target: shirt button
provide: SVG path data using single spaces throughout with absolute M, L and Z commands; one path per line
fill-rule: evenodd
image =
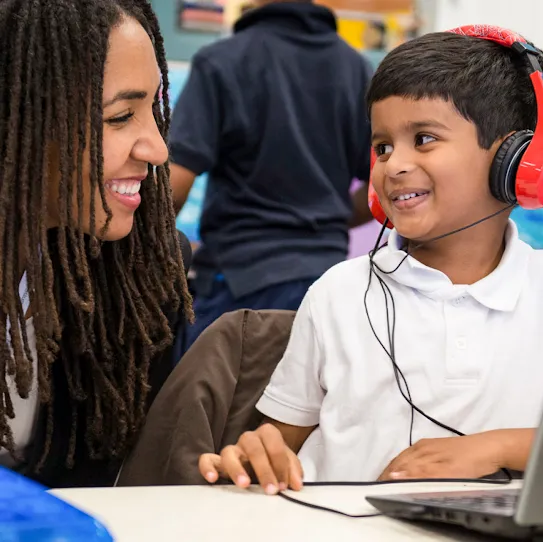
M 461 350 L 465 350 L 467 347 L 467 341 L 465 337 L 458 337 L 456 340 L 456 347 Z
M 453 302 L 455 306 L 459 306 L 460 305 L 465 301 L 466 297 L 465 295 L 455 298 Z

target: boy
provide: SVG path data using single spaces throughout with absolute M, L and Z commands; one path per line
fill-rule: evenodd
M 396 320 L 393 357 L 388 355 L 375 336 L 388 348 L 387 307 L 377 277 L 368 285 L 371 264 L 369 256 L 338 264 L 311 287 L 297 315 L 288 348 L 257 407 L 269 420 L 255 432 L 243 434 L 236 445 L 224 449 L 220 455 L 206 454 L 200 458 L 201 474 L 211 483 L 224 474 L 242 488 L 249 484 L 246 467 L 250 465 L 268 494 L 289 487 L 300 490 L 304 470 L 306 480 L 358 480 L 441 477 L 446 478 L 477 478 L 503 469 L 524 470 L 543 402 L 543 333 L 543 254 L 520 241 L 514 223 L 508 220 L 510 207 L 494 198 L 489 189 L 490 168 L 499 145 L 513 132 L 536 128 L 536 106 L 534 92 L 521 58 L 508 48 L 486 40 L 449 33 L 433 33 L 404 44 L 388 55 L 376 72 L 368 93 L 372 127 L 372 145 L 378 157 L 371 177 L 382 206 L 395 227 L 386 246 L 375 254 L 376 273 L 394 298 Z M 391 357 L 405 376 L 413 404 L 439 422 L 469 436 L 458 436 L 415 412 L 410 445 L 411 407 L 400 393 Z M 435 241 L 429 241 L 471 224 L 469 228 Z

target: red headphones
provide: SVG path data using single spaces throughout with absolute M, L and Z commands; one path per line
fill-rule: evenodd
M 537 106 L 537 122 L 535 132 L 524 130 L 516 132 L 504 140 L 496 153 L 491 167 L 489 180 L 491 192 L 498 200 L 510 205 L 517 203 L 522 207 L 528 209 L 537 209 L 543 206 L 543 74 L 538 58 L 539 52 L 517 33 L 499 27 L 487 25 L 472 25 L 456 28 L 448 32 L 492 41 L 509 48 L 526 57 L 528 73 L 534 89 Z M 376 220 L 383 224 L 387 218 L 372 184 L 370 172 L 369 197 L 369 207 Z M 371 172 L 377 158 L 373 148 L 371 154 Z M 389 220 L 387 226 L 393 227 Z

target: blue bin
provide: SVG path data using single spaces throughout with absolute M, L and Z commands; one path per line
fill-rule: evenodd
M 98 521 L 62 500 L 48 493 L 44 487 L 10 470 L 0 467 L 0 542 L 112 542 L 113 538 L 103 526 Z

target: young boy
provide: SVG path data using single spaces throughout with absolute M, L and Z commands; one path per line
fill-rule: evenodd
M 396 320 L 393 358 L 406 379 L 412 402 L 434 420 L 469 436 L 458 436 L 415 412 L 410 446 L 411 407 L 400 392 L 389 350 L 387 303 L 378 279 L 370 274 L 369 256 L 345 262 L 329 270 L 308 292 L 297 315 L 288 348 L 257 407 L 268 419 L 256 432 L 243 434 L 236 445 L 224 449 L 220 455 L 204 454 L 200 461 L 200 472 L 210 483 L 225 475 L 242 488 L 250 484 L 247 467 L 251 467 L 268 494 L 289 487 L 300 490 L 303 479 L 325 481 L 439 477 L 448 478 L 477 478 L 505 468 L 523 471 L 543 405 L 543 254 L 520 241 L 506 204 L 494 199 L 489 186 L 490 168 L 497 150 L 507 136 L 517 131 L 536 128 L 535 96 L 523 60 L 509 48 L 486 40 L 449 33 L 433 33 L 408 42 L 390 53 L 376 72 L 368 94 L 372 128 L 372 145 L 378 157 L 371 176 L 382 206 L 394 226 L 387 246 L 375 253 L 376 272 L 394 298 Z M 460 232 L 430 241 L 493 215 L 497 215 Z

